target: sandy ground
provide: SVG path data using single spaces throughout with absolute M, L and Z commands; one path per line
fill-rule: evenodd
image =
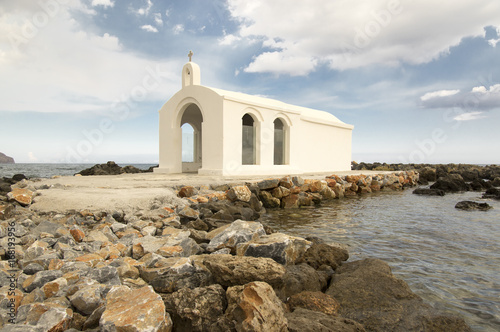
M 140 173 L 142 174 L 127 174 L 108 176 L 69 176 L 52 179 L 44 179 L 31 183 L 35 188 L 50 187 L 50 189 L 39 189 L 30 209 L 41 212 L 59 212 L 63 213 L 70 210 L 111 211 L 115 210 L 146 209 L 156 202 L 166 205 L 174 205 L 183 204 L 181 200 L 177 198 L 174 187 L 181 185 L 190 185 L 194 186 L 216 184 L 241 184 L 247 182 L 257 182 L 263 179 L 277 176 L 220 177 L 214 176 L 203 176 L 187 173 L 175 174 Z M 350 171 L 348 172 L 335 172 L 329 173 L 300 175 L 306 179 L 323 179 L 328 175 L 335 174 L 340 176 L 351 174 L 380 174 L 392 172 L 370 171 Z

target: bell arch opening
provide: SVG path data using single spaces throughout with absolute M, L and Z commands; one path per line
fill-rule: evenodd
M 255 119 L 249 114 L 247 112 L 242 118 L 242 165 L 257 165 L 257 141 L 256 137 L 257 127 Z
M 180 124 L 182 135 L 181 143 L 182 145 L 181 151 L 182 155 L 182 172 L 197 172 L 202 166 L 202 128 L 203 118 L 200 108 L 195 104 L 189 104 L 184 111 L 182 115 Z

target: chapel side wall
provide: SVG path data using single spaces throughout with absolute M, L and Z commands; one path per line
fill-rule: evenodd
M 352 130 L 308 121 L 302 120 L 300 126 L 300 151 L 295 151 L 296 154 L 300 156 L 300 167 L 305 173 L 318 172 L 347 171 L 351 169 L 351 146 Z

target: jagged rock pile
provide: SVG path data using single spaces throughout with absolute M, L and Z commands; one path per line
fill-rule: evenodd
M 77 173 L 84 176 L 97 175 L 117 175 L 127 173 L 139 173 L 152 172 L 153 166 L 147 170 L 142 170 L 133 166 L 127 166 L 121 167 L 112 161 L 109 161 L 105 164 L 97 164 L 87 169 L 81 171 Z
M 305 239 L 274 232 L 256 220 L 265 208 L 259 199 L 265 191 L 277 200 L 281 190 L 280 207 L 284 198 L 293 195 L 308 197 L 317 193 L 324 199 L 325 189 L 358 192 L 374 187 L 401 188 L 417 180 L 396 175 L 388 178 L 331 178 L 319 182 L 290 178 L 290 188 L 286 188 L 287 177 L 277 180 L 267 180 L 251 185 L 178 187 L 178 200 L 158 200 L 137 211 L 75 211 L 62 214 L 39 214 L 29 209 L 29 204 L 19 202 L 14 194 L 10 195 L 10 212 L 1 216 L 0 229 L 0 326 L 6 331 L 284 331 L 342 331 L 389 330 L 466 331 L 470 330 L 461 318 L 437 314 L 413 293 L 404 282 L 395 278 L 386 263 L 376 260 L 366 260 L 347 263 L 348 253 L 341 245 L 327 244 L 316 238 Z M 25 184 L 25 189 L 36 193 L 36 188 Z M 290 195 L 283 195 L 283 188 L 290 189 Z M 292 194 L 296 186 L 301 190 Z

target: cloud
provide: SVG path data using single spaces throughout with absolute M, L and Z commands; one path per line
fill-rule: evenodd
M 472 88 L 471 91 L 461 92 L 458 90 L 444 90 L 427 93 L 420 98 L 421 104 L 424 108 L 459 108 L 466 111 L 479 110 L 490 110 L 500 108 L 500 84 L 496 84 L 487 88 L 484 86 L 480 86 Z
M 110 0 L 92 0 L 92 2 L 91 4 L 93 7 L 98 6 L 110 7 L 114 7 L 114 2 Z
M 314 69 L 318 61 L 307 57 L 295 56 L 286 52 L 267 52 L 259 55 L 248 67 L 243 70 L 246 72 L 252 73 L 265 72 L 271 72 L 277 74 L 289 74 L 293 76 L 305 75 Z
M 30 162 L 37 162 L 38 160 L 38 159 L 34 154 L 33 152 L 28 152 L 28 158 Z
M 144 25 L 140 27 L 142 28 L 140 29 L 142 29 L 149 32 L 157 33 L 158 31 L 158 29 L 150 25 Z
M 421 97 L 419 98 L 423 101 L 438 97 L 443 97 L 452 96 L 460 92 L 460 90 L 441 90 L 439 91 L 431 92 L 427 93 Z
M 482 116 L 483 112 L 471 112 L 469 113 L 463 113 L 453 118 L 456 121 L 469 121 L 485 118 L 487 117 L 483 115 Z
M 182 33 L 184 30 L 184 25 L 182 24 L 178 24 L 173 27 L 173 33 L 177 35 L 178 34 Z
M 259 56 L 267 52 L 274 51 L 288 59 L 293 57 L 304 63 L 299 68 L 310 68 L 306 71 L 297 71 L 290 67 L 290 74 L 295 75 L 300 72 L 304 75 L 316 69 L 318 65 L 325 64 L 333 69 L 342 70 L 373 65 L 397 66 L 402 63 L 417 64 L 427 63 L 446 54 L 452 46 L 458 45 L 463 38 L 469 36 L 484 36 L 484 26 L 500 26 L 500 2 L 493 0 L 479 0 L 475 2 L 464 0 L 443 0 L 438 3 L 428 0 L 417 1 L 383 0 L 363 0 L 352 2 L 347 5 L 342 1 L 321 0 L 301 1 L 280 0 L 264 1 L 228 0 L 228 8 L 233 18 L 239 25 L 238 31 L 234 34 L 249 41 L 264 41 L 266 49 L 256 56 L 247 68 L 264 72 L 276 72 L 283 69 L 266 65 L 269 55 Z M 481 12 L 476 8 L 489 8 Z
M 94 14 L 80 1 L 72 1 L 64 6 L 60 5 L 59 12 L 44 25 L 39 27 L 28 34 L 29 20 L 42 9 L 37 6 L 26 6 L 21 10 L 6 12 L 0 11 L 0 29 L 6 33 L 0 34 L 0 77 L 9 78 L 0 80 L 0 89 L 2 96 L 0 111 L 73 112 L 91 111 L 106 114 L 113 111 L 112 106 L 118 101 L 128 100 L 151 101 L 164 100 L 166 91 L 174 91 L 178 90 L 177 75 L 178 68 L 182 64 L 162 59 L 153 60 L 123 49 L 119 38 L 109 33 L 95 34 L 93 29 L 78 22 L 77 17 Z
M 155 23 L 157 26 L 163 26 L 162 14 L 160 13 L 154 13 L 154 17 Z
M 144 7 L 142 7 L 137 10 L 137 14 L 145 16 L 149 15 L 149 13 L 153 5 L 153 4 L 151 0 L 146 0 L 146 6 Z
M 219 45 L 224 45 L 226 46 L 234 44 L 236 42 L 241 40 L 241 37 L 236 36 L 232 34 L 227 34 L 222 38 L 217 41 L 219 41 Z M 203 29 L 205 28 L 204 26 Z

